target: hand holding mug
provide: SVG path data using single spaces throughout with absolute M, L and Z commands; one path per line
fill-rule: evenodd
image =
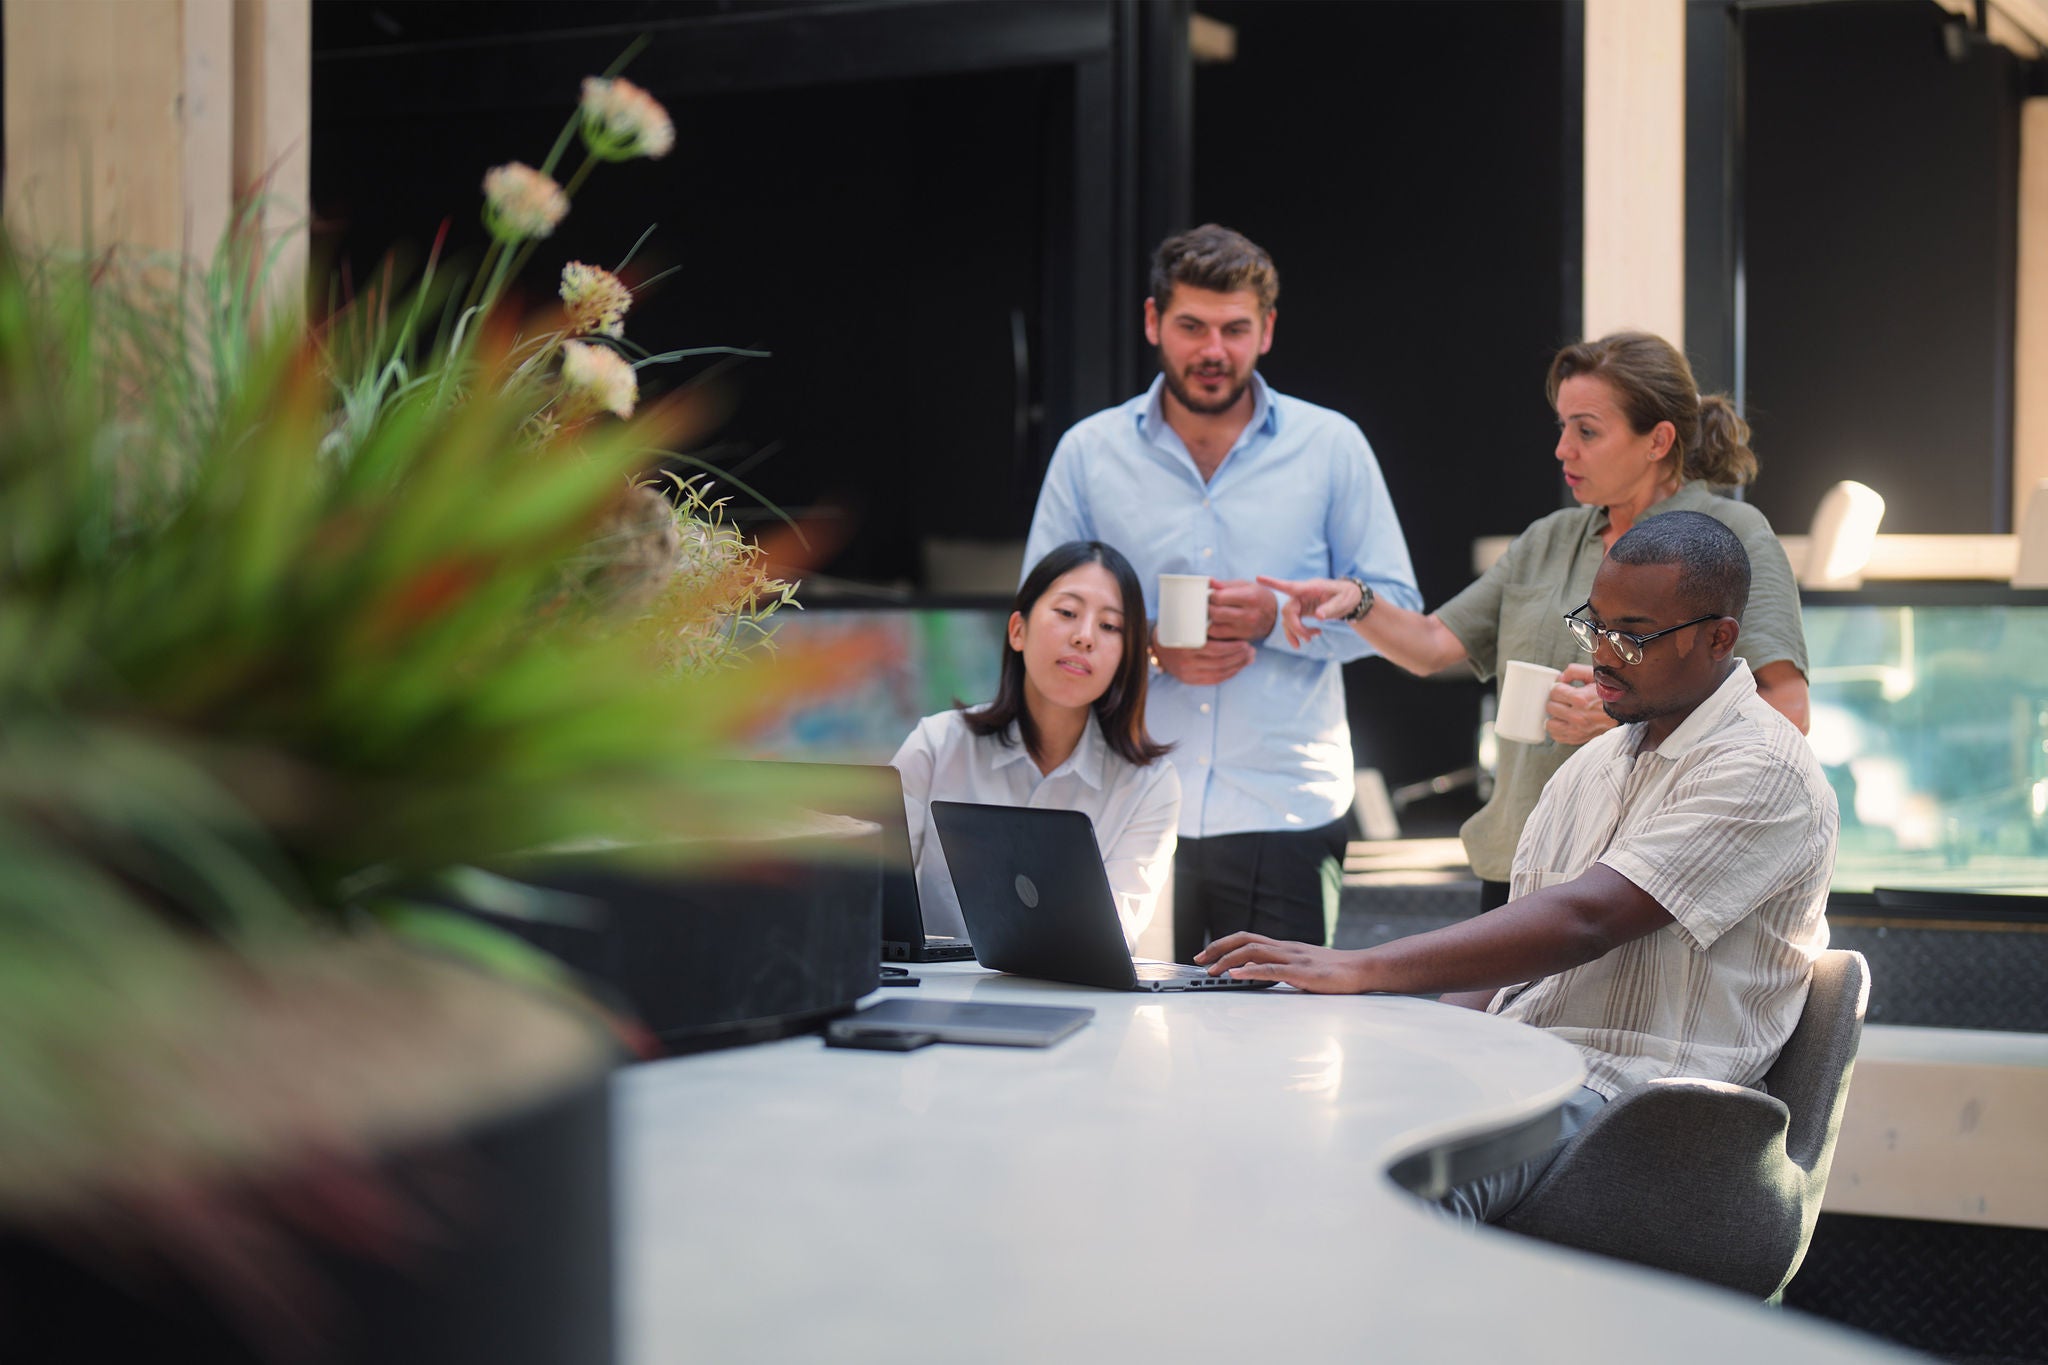
M 1208 602 L 1209 618 L 1209 635 L 1212 640 L 1239 640 L 1256 642 L 1265 638 L 1276 623 L 1278 608 L 1270 592 L 1250 581 L 1211 579 Z
M 1201 648 L 1181 649 L 1155 645 L 1153 653 L 1162 671 L 1193 687 L 1216 685 L 1236 675 L 1252 662 L 1254 646 L 1246 641 L 1213 639 Z
M 1551 739 L 1561 744 L 1581 745 L 1618 724 L 1603 708 L 1593 687 L 1593 672 L 1590 664 L 1571 664 L 1565 669 L 1550 690 L 1546 708 L 1545 730 Z

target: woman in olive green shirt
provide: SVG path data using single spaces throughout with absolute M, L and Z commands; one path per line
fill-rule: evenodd
M 1493 797 L 1461 829 L 1469 861 L 1482 880 L 1481 910 L 1504 903 L 1516 842 L 1544 784 L 1579 745 L 1615 725 L 1593 695 L 1591 667 L 1560 618 L 1585 602 L 1605 550 L 1637 521 L 1664 511 L 1695 510 L 1716 517 L 1740 537 L 1751 559 L 1752 587 L 1735 652 L 1749 662 L 1762 696 L 1803 730 L 1807 728 L 1806 652 L 1795 583 L 1781 545 L 1760 511 L 1711 491 L 1750 482 L 1757 470 L 1746 424 L 1723 395 L 1700 396 L 1684 356 L 1660 338 L 1642 333 L 1621 333 L 1564 348 L 1553 360 L 1546 385 L 1561 431 L 1555 454 L 1577 505 L 1546 516 L 1527 528 L 1480 578 L 1429 616 L 1371 600 L 1355 580 L 1260 581 L 1291 596 L 1282 613 L 1290 640 L 1313 633 L 1322 621 L 1345 620 L 1382 655 L 1411 672 L 1425 675 L 1467 660 L 1482 679 L 1493 677 L 1510 658 L 1564 670 L 1549 699 L 1548 740 L 1533 745 L 1501 741 Z

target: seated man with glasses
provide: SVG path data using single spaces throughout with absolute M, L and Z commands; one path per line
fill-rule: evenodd
M 1609 1098 L 1658 1077 L 1690 1076 L 1753 1085 L 1764 1075 L 1800 1017 L 1812 962 L 1828 945 L 1824 912 L 1839 825 L 1836 800 L 1803 735 L 1760 697 L 1747 664 L 1732 655 L 1751 574 L 1739 538 L 1705 513 L 1676 511 L 1645 519 L 1615 541 L 1595 577 L 1590 600 L 1562 622 L 1591 656 L 1599 702 L 1620 725 L 1588 742 L 1550 779 L 1517 844 L 1509 903 L 1459 924 L 1360 950 L 1341 951 L 1238 934 L 1211 944 L 1197 959 L 1215 973 L 1286 982 L 1309 991 L 1428 993 L 1553 1031 L 1580 1049 L 1588 1071 L 1587 1086 L 1566 1106 L 1559 1146 L 1530 1163 L 1453 1190 L 1443 1203 L 1455 1213 L 1484 1222 L 1500 1219 L 1527 1193 L 1565 1144 Z

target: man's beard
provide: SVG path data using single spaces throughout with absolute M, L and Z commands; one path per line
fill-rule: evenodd
M 1615 702 L 1602 704 L 1602 710 L 1619 724 L 1629 724 L 1650 721 L 1685 709 L 1684 704 L 1667 700 L 1660 702 L 1645 701 L 1632 690 L 1625 690 L 1623 696 Z
M 1190 393 L 1181 376 L 1171 368 L 1162 352 L 1160 356 L 1161 368 L 1167 387 L 1177 401 L 1190 412 L 1205 416 L 1225 413 L 1235 406 L 1249 388 L 1250 372 L 1222 398 L 1214 401 L 1198 399 Z

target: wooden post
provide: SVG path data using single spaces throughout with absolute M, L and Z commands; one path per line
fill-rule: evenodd
M 235 117 L 232 190 L 239 202 L 255 197 L 260 204 L 261 226 L 266 242 L 285 238 L 274 268 L 274 282 L 279 290 L 300 288 L 306 266 L 310 191 L 310 0 L 234 0 Z
M 1622 328 L 1651 331 L 1682 347 L 1684 338 L 1685 0 L 1586 0 L 1584 11 L 1584 193 L 1583 334 L 1590 339 Z
M 10 230 L 21 244 L 54 249 L 128 247 L 146 252 L 206 260 L 230 222 L 236 196 L 274 167 L 271 189 L 280 202 L 270 227 L 304 237 L 309 110 L 310 0 L 23 0 L 5 6 L 5 215 Z
M 2032 98 L 2023 102 L 2021 124 L 2014 368 L 2013 509 L 2016 531 L 2038 484 L 2048 478 L 2048 98 Z

